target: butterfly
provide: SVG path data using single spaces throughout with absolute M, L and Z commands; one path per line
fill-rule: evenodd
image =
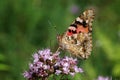
M 78 57 L 82 59 L 87 59 L 91 53 L 92 49 L 92 24 L 94 17 L 94 11 L 93 9 L 89 9 L 85 11 L 78 17 L 72 22 L 65 33 L 62 34 L 57 36 L 58 41 L 59 45 L 60 48 L 67 51 L 73 55 Z

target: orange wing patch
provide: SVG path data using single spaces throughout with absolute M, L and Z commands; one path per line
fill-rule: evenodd
M 83 27 L 83 25 L 77 25 L 77 33 L 81 33 L 80 32 L 84 33 L 88 33 L 89 32 L 88 27 Z

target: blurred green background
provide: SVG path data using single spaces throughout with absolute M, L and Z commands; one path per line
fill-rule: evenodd
M 120 80 L 120 21 L 120 7 L 119 9 L 120 4 L 120 0 L 0 0 L 0 79 L 3 80 L 25 80 L 22 75 L 23 71 L 28 69 L 28 64 L 32 59 L 31 55 L 39 49 L 50 48 L 54 51 L 55 51 L 57 44 L 56 36 L 57 34 L 54 28 L 56 25 L 56 29 L 59 34 L 63 33 L 77 16 L 85 10 L 91 7 L 95 8 L 96 12 L 95 21 L 94 19 L 93 28 L 93 50 L 91 55 L 89 59 L 82 61 L 82 64 L 80 65 L 83 69 L 85 73 L 83 75 L 77 76 L 77 75 L 73 78 L 76 80 L 80 80 L 80 78 L 83 80 L 92 80 L 96 78 L 100 75 L 105 76 L 109 76 L 113 78 L 113 80 Z

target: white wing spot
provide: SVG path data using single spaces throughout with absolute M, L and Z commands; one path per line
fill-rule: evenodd
M 75 27 L 71 27 L 71 26 L 67 29 L 74 30 L 75 32 L 76 28 Z
M 90 21 L 86 20 L 86 24 L 87 23 Z
M 77 17 L 76 20 L 77 21 L 81 22 L 82 24 L 83 20 L 81 18 Z

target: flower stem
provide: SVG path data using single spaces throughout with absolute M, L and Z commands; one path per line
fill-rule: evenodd
M 44 78 L 41 79 L 43 80 L 48 80 L 46 77 Z

